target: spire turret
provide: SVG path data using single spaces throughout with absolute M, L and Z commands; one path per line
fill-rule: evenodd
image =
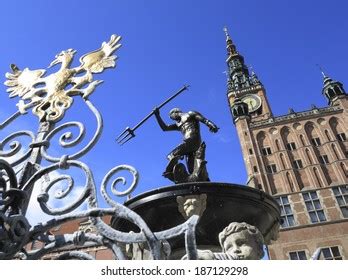
M 224 27 L 224 31 L 226 36 L 226 40 L 227 58 L 226 60 L 228 68 L 228 92 L 245 89 L 252 86 L 251 78 L 249 75 L 249 71 L 247 67 L 244 63 L 244 57 L 239 54 L 230 36 L 226 27 Z
M 253 70 L 251 66 L 250 68 L 251 72 L 250 81 L 252 85 L 262 85 L 262 84 L 255 72 Z
M 328 76 L 322 71 L 323 77 L 323 86 L 322 93 L 328 100 L 328 104 L 331 105 L 332 105 L 335 100 L 340 96 L 346 95 L 345 91 L 341 82 L 333 80 L 333 79 Z
M 224 27 L 223 30 L 225 32 L 226 38 L 226 42 L 227 48 L 226 46 L 228 57 L 227 62 L 229 58 L 234 55 L 238 55 L 238 52 L 236 50 L 236 46 L 234 45 L 232 40 L 228 32 L 228 31 L 227 27 Z

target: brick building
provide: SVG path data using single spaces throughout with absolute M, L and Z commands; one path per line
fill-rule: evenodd
M 73 243 L 60 249 L 56 249 L 51 251 L 42 258 L 46 260 L 49 259 L 55 259 L 61 255 L 66 252 L 73 251 L 82 252 L 87 253 L 93 257 L 98 260 L 109 260 L 113 259 L 113 255 L 112 251 L 108 248 L 104 246 L 98 245 L 94 245 L 86 244 L 82 246 Z M 75 232 L 82 232 L 85 234 L 92 233 L 96 233 L 96 230 L 94 226 L 88 218 L 73 220 L 51 229 L 50 232 L 53 235 L 58 235 L 62 236 L 66 234 L 71 234 Z M 37 249 L 42 248 L 43 243 L 39 241 L 34 241 L 30 243 L 24 248 L 28 251 L 34 251 Z M 109 215 L 102 219 L 107 223 L 110 223 L 111 218 Z
M 324 108 L 318 108 L 314 106 L 308 111 L 298 112 L 290 110 L 288 114 L 283 116 L 273 116 L 271 107 L 268 101 L 265 89 L 254 72 L 250 74 L 244 63 L 244 58 L 238 52 L 229 35 L 225 29 L 228 56 L 226 61 L 228 68 L 228 101 L 241 145 L 244 160 L 248 176 L 248 185 L 272 195 L 278 200 L 282 211 L 282 224 L 278 240 L 269 246 L 269 255 L 271 259 L 308 259 L 317 248 L 322 248 L 321 258 L 328 259 L 348 259 L 348 139 L 348 97 L 341 83 L 333 80 L 324 74 L 322 93 L 328 101 L 328 106 Z

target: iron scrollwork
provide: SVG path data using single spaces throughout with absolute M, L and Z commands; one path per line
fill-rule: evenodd
M 93 79 L 93 75 L 115 66 L 116 57 L 114 53 L 120 46 L 120 36 L 112 35 L 109 41 L 102 44 L 101 48 L 80 58 L 81 66 L 69 68 L 76 52 L 71 49 L 59 53 L 50 65 L 61 64 L 59 71 L 46 77 L 43 69 L 33 70 L 25 69 L 21 70 L 15 65 L 11 65 L 12 73 L 6 73 L 8 90 L 11 98 L 17 96 L 21 98 L 17 105 L 19 110 L 0 125 L 0 131 L 14 120 L 27 113 L 30 107 L 39 120 L 39 129 L 36 134 L 26 130 L 13 133 L 0 142 L 0 233 L 0 259 L 40 259 L 50 255 L 52 259 L 93 259 L 93 256 L 79 249 L 82 246 L 104 246 L 110 249 L 115 259 L 127 259 L 122 246 L 126 244 L 147 243 L 153 259 L 161 259 L 161 243 L 184 234 L 186 241 L 186 253 L 189 260 L 197 257 L 195 238 L 195 227 L 198 221 L 198 216 L 192 216 L 185 223 L 161 232 L 153 232 L 139 215 L 122 204 L 112 199 L 107 190 L 107 186 L 114 175 L 119 171 L 126 170 L 134 177 L 126 191 L 117 191 L 116 186 L 120 183 L 127 184 L 123 177 L 116 178 L 111 184 L 111 193 L 116 197 L 130 195 L 136 187 L 139 179 L 138 173 L 132 166 L 120 165 L 110 170 L 105 176 L 100 187 L 102 196 L 108 205 L 108 208 L 99 208 L 97 201 L 97 190 L 92 170 L 79 159 L 90 151 L 99 140 L 103 127 L 102 117 L 89 99 L 90 95 L 102 81 Z M 57 123 L 63 120 L 65 111 L 73 104 L 73 96 L 80 96 L 96 119 L 96 131 L 87 144 L 76 152 L 56 156 L 49 154 L 49 146 L 53 144 L 52 139 L 62 132 L 58 145 L 64 149 L 74 147 L 81 143 L 86 134 L 84 123 L 78 122 L 67 122 L 55 127 Z M 93 233 L 78 232 L 53 235 L 51 230 L 69 221 L 73 221 L 87 217 L 96 229 Z M 32 226 L 28 221 L 26 212 L 30 198 L 34 195 L 33 189 L 41 185 L 41 191 L 36 198 L 43 213 L 51 217 L 48 221 L 44 221 Z M 102 219 L 106 215 L 126 219 L 140 228 L 140 232 L 122 232 L 113 228 Z M 65 203 L 63 207 L 55 207 L 50 204 L 52 189 L 58 185 L 61 189 L 54 191 L 54 199 L 65 200 L 74 189 L 79 188 L 80 194 L 73 202 Z M 63 173 L 71 168 L 77 168 L 83 171 L 86 183 L 82 186 L 77 186 L 72 175 Z M 30 142 L 26 150 L 17 138 L 29 137 Z M 49 178 L 50 172 L 58 172 L 58 176 L 46 181 L 41 178 Z M 78 133 L 75 137 L 71 131 L 63 132 L 74 127 L 78 129 Z M 34 242 L 41 243 L 38 248 L 29 247 Z M 15 167 L 21 165 L 20 174 L 16 174 Z M 87 210 L 79 210 L 80 205 L 86 205 Z M 59 250 L 64 252 L 56 256 L 51 255 Z M 3 159 L 14 158 L 11 164 Z M 76 249 L 64 249 L 72 245 Z M 42 160 L 48 163 L 45 167 Z

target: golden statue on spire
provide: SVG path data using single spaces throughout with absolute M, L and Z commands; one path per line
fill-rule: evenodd
M 61 52 L 55 56 L 55 60 L 52 61 L 48 68 L 61 63 L 60 69 L 56 72 L 45 77 L 46 70 L 43 69 L 33 70 L 26 68 L 22 71 L 16 65 L 11 64 L 12 73 L 6 73 L 6 80 L 4 84 L 8 87 L 7 91 L 10 97 L 20 96 L 21 100 L 16 104 L 22 114 L 26 113 L 28 109 L 33 107 L 33 113 L 39 117 L 41 121 L 49 121 L 54 122 L 58 121 L 63 117 L 65 112 L 73 103 L 73 98 L 70 96 L 81 95 L 85 100 L 103 80 L 93 80 L 93 74 L 102 72 L 107 68 L 115 68 L 117 56 L 112 54 L 122 45 L 118 43 L 122 37 L 113 34 L 108 42 L 103 42 L 101 48 L 95 51 L 83 55 L 80 59 L 80 65 L 74 68 L 70 68 L 72 61 L 77 50 L 69 49 Z

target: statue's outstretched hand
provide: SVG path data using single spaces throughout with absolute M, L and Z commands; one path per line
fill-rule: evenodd
M 209 127 L 209 130 L 214 133 L 218 132 L 219 129 L 215 124 L 211 123 Z

